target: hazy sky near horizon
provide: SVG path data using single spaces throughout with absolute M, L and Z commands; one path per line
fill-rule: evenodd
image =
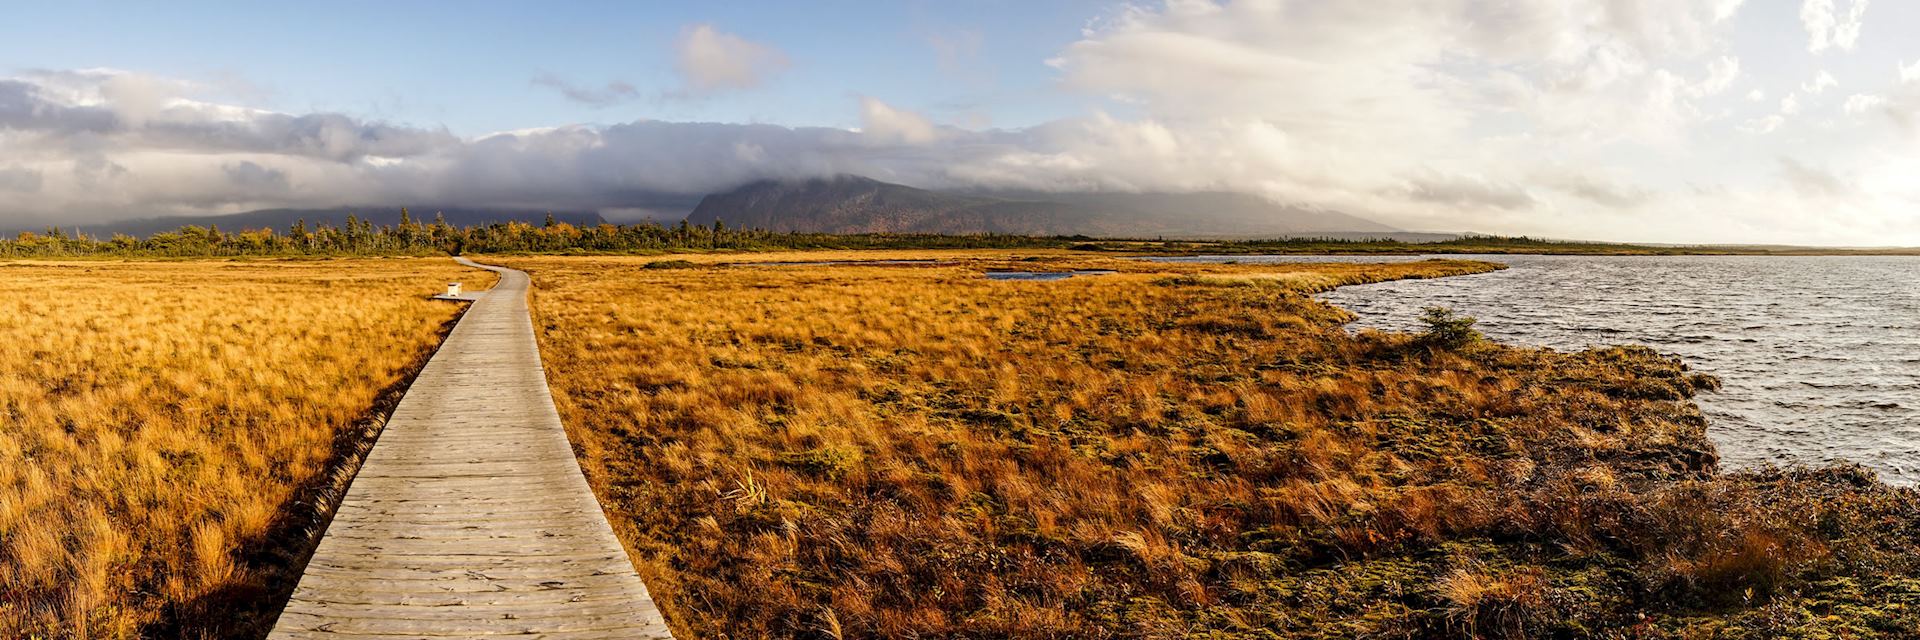
M 1371 218 L 1400 228 L 1642 241 L 1920 245 L 1920 38 L 1920 3 L 1885 0 L 1485 0 L 1048 2 L 693 3 L 177 3 L 127 6 L 93 3 L 9 3 L 0 22 L 0 223 L 75 224 L 128 216 L 220 213 L 267 207 L 426 203 L 600 210 L 619 218 L 755 179 L 853 173 L 925 187 L 991 187 L 1054 190 L 1235 190 Z

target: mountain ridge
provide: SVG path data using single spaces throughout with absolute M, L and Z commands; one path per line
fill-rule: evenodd
M 686 219 L 693 224 L 724 223 L 771 230 L 837 233 L 1006 233 L 1030 235 L 1078 235 L 1120 237 L 1280 236 L 1325 233 L 1396 233 L 1400 230 L 1347 214 L 1276 203 L 1257 196 L 1228 192 L 1146 193 L 1109 192 L 939 191 L 889 183 L 861 176 L 843 175 L 799 180 L 762 180 L 704 197 Z
M 709 225 L 717 222 L 778 232 L 975 234 L 994 233 L 1023 235 L 1201 239 L 1316 237 L 1359 239 L 1399 239 L 1404 235 L 1430 239 L 1441 234 L 1407 232 L 1345 213 L 1274 202 L 1258 196 L 1232 192 L 1053 192 L 1006 190 L 930 190 L 855 175 L 790 180 L 760 180 L 702 196 L 683 219 L 690 224 Z M 344 226 L 349 215 L 375 225 L 398 225 L 402 207 L 389 204 L 320 208 L 276 208 L 217 215 L 136 218 L 102 223 L 62 226 L 65 231 L 104 237 L 116 234 L 145 237 L 187 226 L 216 227 L 229 231 L 268 229 L 283 232 L 301 220 L 309 226 Z M 406 206 L 414 221 L 428 222 L 442 214 L 451 225 L 466 227 L 513 221 L 539 225 L 550 213 L 538 210 L 455 206 Z M 600 212 L 553 211 L 556 220 L 581 227 L 607 223 Z
M 236 213 L 200 216 L 171 216 L 139 218 L 92 224 L 63 225 L 64 230 L 102 237 L 120 234 L 143 238 L 189 226 L 218 227 L 225 231 L 269 229 L 281 234 L 303 219 L 309 229 L 324 225 L 344 227 L 348 215 L 375 225 L 397 225 L 403 208 L 415 222 L 429 223 L 441 215 L 453 226 L 480 226 L 500 222 L 543 223 L 549 212 L 514 209 L 499 209 L 472 207 L 425 207 L 381 205 L 305 209 L 295 208 L 260 209 Z M 606 221 L 598 212 L 572 212 L 552 211 L 555 220 L 579 226 L 597 225 Z

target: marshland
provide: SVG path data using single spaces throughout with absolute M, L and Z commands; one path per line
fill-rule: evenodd
M 612 639 L 1835 640 L 1920 639 L 1920 39 L 1920 3 L 1860 0 L 1078 0 L 1047 2 L 671 2 L 137 3 L 10 2 L 0 28 L 0 640 Z
M 1093 250 L 1037 249 L 756 251 L 627 256 L 478 255 L 533 276 L 532 316 L 552 393 L 581 464 L 635 565 L 680 637 L 880 637 L 978 635 L 1021 637 L 1900 637 L 1918 632 L 1920 498 L 1859 468 L 1723 467 L 1695 397 L 1724 383 L 1672 356 L 1632 345 L 1558 351 L 1485 339 L 1471 319 L 1437 307 L 1399 333 L 1352 329 L 1355 315 L 1315 298 L 1339 288 L 1390 282 L 1472 282 L 1507 269 L 1491 259 L 1141 261 Z M 438 257 L 19 261 L 8 263 L 7 312 L 0 510 L 0 620 L 7 634 L 47 637 L 259 637 L 271 623 L 382 419 L 461 308 L 427 298 L 450 280 L 483 290 L 493 276 Z M 1059 280 L 994 279 L 988 274 L 1097 273 Z
M 1082 637 L 1903 637 L 1920 631 L 1913 574 L 1920 498 L 1859 468 L 1722 470 L 1693 396 L 1720 383 L 1648 348 L 1624 346 L 1565 352 L 1492 343 L 1464 320 L 1438 311 L 1421 333 L 1346 332 L 1351 315 L 1310 297 L 1338 285 L 1496 270 L 1489 262 L 1425 261 L 1376 264 L 1159 264 L 1057 252 L 938 253 L 936 264 L 739 266 L 736 262 L 931 258 L 923 253 L 697 256 L 660 270 L 658 258 L 494 257 L 540 281 L 533 309 L 557 402 L 601 499 L 670 620 L 689 637 L 1077 636 Z M 990 281 L 984 271 L 1115 270 L 1116 274 L 1051 282 Z
M 0 263 L 0 445 L 0 638 L 259 637 L 296 579 L 328 506 L 399 394 L 460 312 L 456 306 L 425 297 L 451 279 L 484 289 L 492 275 L 433 258 L 278 261 L 109 261 Z

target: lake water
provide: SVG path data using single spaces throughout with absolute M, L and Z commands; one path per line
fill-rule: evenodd
M 1497 340 L 1566 349 L 1605 344 L 1644 344 L 1681 357 L 1695 369 L 1720 376 L 1724 389 L 1698 397 L 1725 465 L 1735 467 L 1765 462 L 1814 464 L 1841 459 L 1863 463 L 1892 483 L 1920 483 L 1920 257 L 1735 257 L 1451 256 L 1507 263 L 1509 270 L 1479 275 L 1344 287 L 1321 297 L 1360 316 L 1354 327 L 1415 331 L 1423 307 L 1446 306 L 1479 319 L 1478 329 Z
M 877 265 L 883 266 L 894 265 L 932 265 L 951 264 L 932 259 L 889 259 L 887 260 L 813 260 L 766 262 L 753 262 L 731 263 L 735 266 L 758 267 L 817 266 L 854 266 Z
M 1413 255 L 1372 255 L 1366 254 L 1344 255 L 1208 255 L 1186 256 L 1145 257 L 1137 259 L 1153 262 L 1174 263 L 1228 263 L 1251 264 L 1349 262 L 1408 262 L 1430 259 L 1439 256 Z
M 1107 275 L 1117 273 L 1110 270 L 1076 270 L 1061 272 L 1030 272 L 1008 271 L 986 271 L 985 277 L 992 280 L 1028 281 L 1058 281 L 1078 276 Z

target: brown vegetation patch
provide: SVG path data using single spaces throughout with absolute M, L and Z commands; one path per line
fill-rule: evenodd
M 941 265 L 645 269 L 645 258 L 507 258 L 536 279 L 536 322 L 556 399 L 598 492 L 671 621 L 691 637 L 1774 637 L 1904 637 L 1918 630 L 1912 573 L 1920 500 L 1849 470 L 1721 475 L 1691 395 L 1714 382 L 1649 349 L 1620 347 L 1572 353 L 1505 347 L 1472 338 L 1464 323 L 1443 338 L 1344 331 L 1347 313 L 1313 301 L 1307 292 L 1359 282 L 1472 273 L 1492 265 L 1459 261 L 1353 265 L 1175 265 L 1122 261 L 1057 251 L 809 255 L 810 259 L 939 258 Z M 996 282 L 979 276 L 990 269 L 1114 269 L 1117 275 L 1052 282 Z M 725 255 L 687 258 L 720 265 Z
M 0 516 L 0 638 L 259 637 L 296 579 L 327 501 L 388 409 L 459 311 L 456 305 L 426 299 L 451 279 L 480 290 L 493 276 L 459 267 L 444 259 L 261 261 L 9 263 L 0 297 Z

